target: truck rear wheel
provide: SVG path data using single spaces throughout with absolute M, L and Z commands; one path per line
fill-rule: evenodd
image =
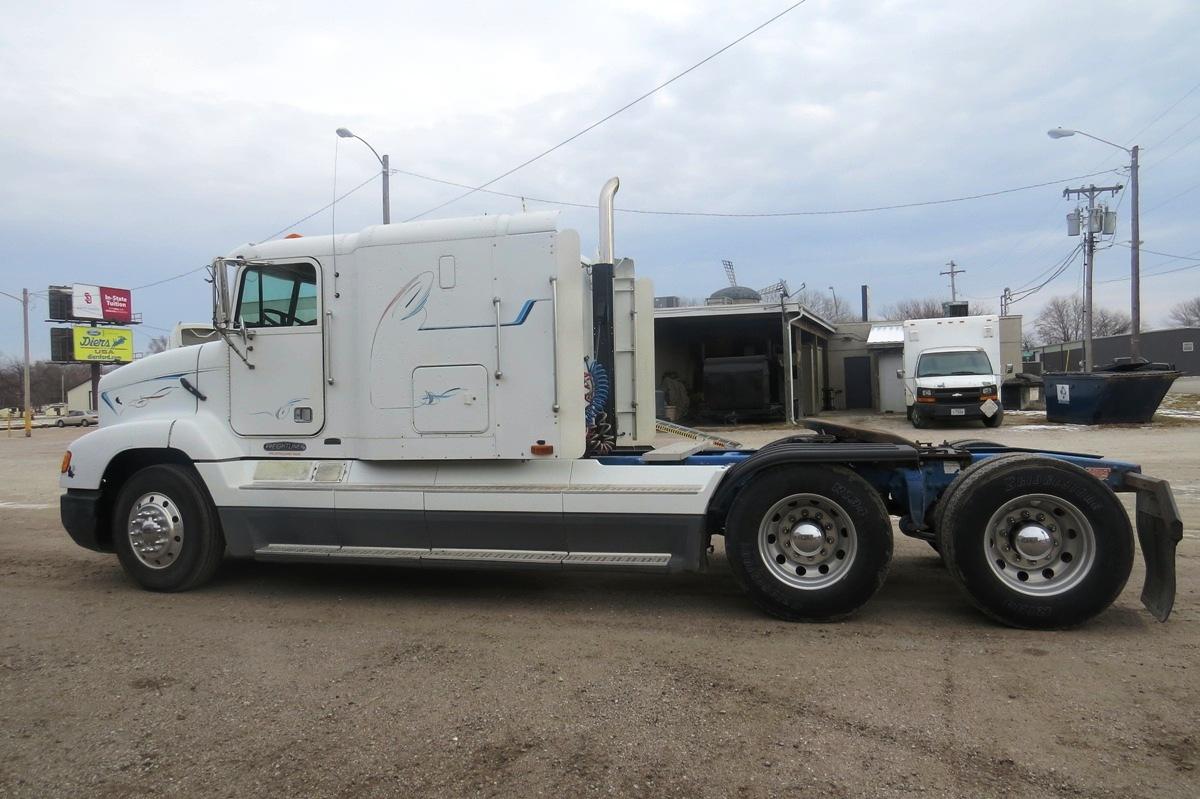
M 980 462 L 965 473 L 962 481 L 947 498 L 937 531 L 944 560 L 953 579 L 981 611 L 1004 624 L 1026 628 L 1059 628 L 1079 625 L 1108 608 L 1122 591 L 1132 568 L 1134 551 L 1131 525 L 1122 504 L 1107 486 L 1077 466 L 1039 455 L 1012 455 Z
M 198 586 L 213 577 L 225 549 L 215 510 L 198 476 L 192 469 L 172 463 L 144 468 L 133 474 L 122 488 L 114 505 L 112 523 L 114 549 L 126 573 L 145 588 L 157 591 L 182 591 Z
M 772 615 L 791 621 L 813 621 L 834 619 L 853 612 L 869 600 L 883 583 L 892 554 L 892 531 L 887 511 L 876 491 L 860 477 L 845 467 L 796 466 L 774 469 L 754 477 L 733 503 L 726 525 L 726 551 L 734 576 L 758 606 Z

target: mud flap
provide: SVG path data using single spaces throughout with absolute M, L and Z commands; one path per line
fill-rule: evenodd
M 1131 472 L 1124 475 L 1125 488 L 1136 491 L 1136 522 L 1138 537 L 1146 567 L 1146 574 L 1141 599 L 1143 604 L 1158 621 L 1165 622 L 1172 611 L 1176 592 L 1175 553 L 1183 533 L 1183 524 L 1169 484 L 1166 480 Z

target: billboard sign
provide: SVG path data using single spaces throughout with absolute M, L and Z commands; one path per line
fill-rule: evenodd
M 89 361 L 111 363 L 128 363 L 134 360 L 132 329 L 119 327 L 100 327 L 74 326 L 73 331 L 73 353 L 75 361 Z
M 101 286 L 82 284 L 74 284 L 72 288 L 72 318 L 123 323 L 132 322 L 132 313 L 131 292 L 126 289 L 119 289 Z

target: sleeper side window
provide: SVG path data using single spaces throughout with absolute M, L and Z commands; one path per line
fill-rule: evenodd
M 307 263 L 291 264 L 251 265 L 242 272 L 237 317 L 246 328 L 262 328 L 316 325 L 319 314 L 315 266 Z

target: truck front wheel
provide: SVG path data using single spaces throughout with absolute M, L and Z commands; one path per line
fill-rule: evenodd
M 1132 530 L 1127 514 L 1114 493 L 1103 483 L 1077 466 L 1043 456 L 1016 454 L 986 460 L 965 471 L 961 482 L 948 497 L 937 528 L 942 555 L 952 577 L 982 612 L 1007 625 L 1028 628 L 1061 628 L 1081 624 L 1109 607 L 1121 592 L 1131 571 L 1134 553 Z
M 990 417 L 985 416 L 983 420 L 984 426 L 988 428 L 997 428 L 1002 425 L 1004 416 L 1003 410 L 998 410 Z
M 741 492 L 731 508 L 726 527 L 726 552 L 734 576 L 758 606 L 770 614 L 791 621 L 819 621 L 845 616 L 865 604 L 883 583 L 892 554 L 892 531 L 887 511 L 876 491 L 858 475 L 845 467 L 815 466 L 780 467 L 757 475 Z
M 133 474 L 122 487 L 114 505 L 112 523 L 114 549 L 126 573 L 145 588 L 157 591 L 182 591 L 198 586 L 213 577 L 225 549 L 215 510 L 197 474 L 190 468 L 173 464 L 164 464 L 146 467 Z

